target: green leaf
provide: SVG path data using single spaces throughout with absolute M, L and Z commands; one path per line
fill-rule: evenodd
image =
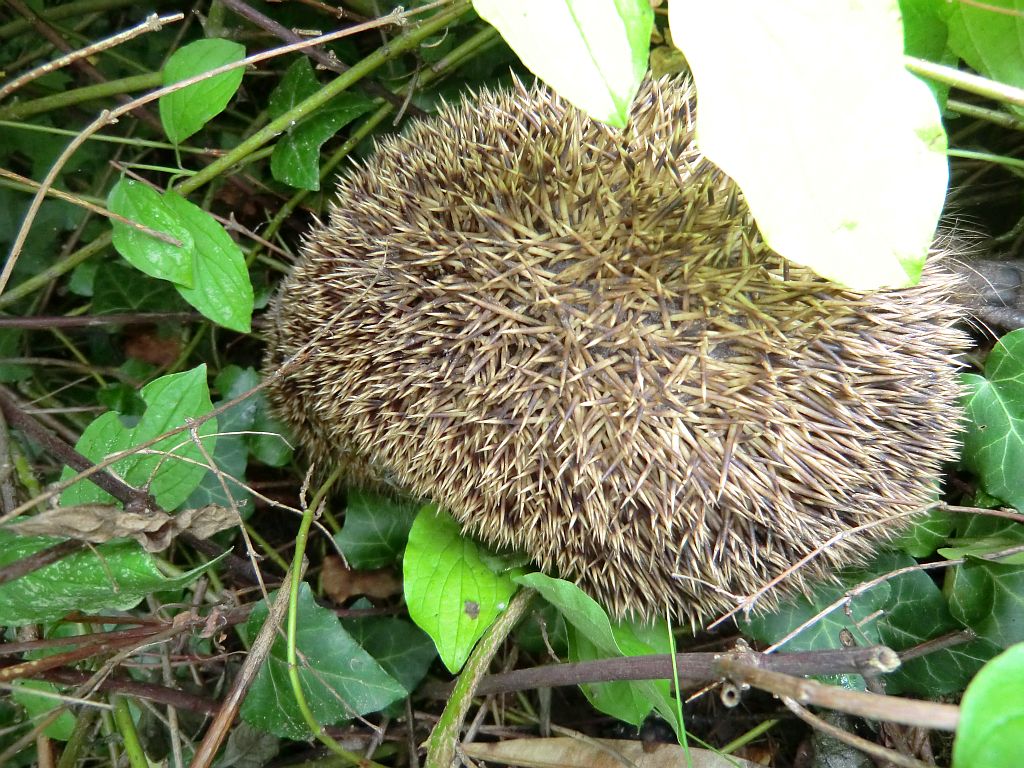
M 899 5 L 902 16 L 904 32 L 904 50 L 907 55 L 955 67 L 959 59 L 947 48 L 948 32 L 947 19 L 951 5 L 944 0 L 900 0 Z M 950 86 L 928 79 L 924 81 L 932 91 L 940 107 L 945 108 Z
M 352 489 L 348 493 L 344 527 L 333 539 L 351 566 L 356 569 L 370 570 L 389 566 L 397 560 L 405 546 L 418 509 L 417 502 L 410 500 L 397 500 L 367 491 Z
M 297 644 L 300 684 L 313 715 L 321 725 L 333 725 L 356 716 L 377 711 L 407 694 L 406 690 L 379 665 L 349 634 L 331 611 L 317 605 L 307 584 L 302 583 L 299 590 Z M 285 639 L 279 635 L 242 705 L 240 715 L 251 725 L 279 736 L 299 740 L 310 739 L 310 732 L 298 709 L 288 676 L 287 647 Z M 268 609 L 265 600 L 254 609 L 243 630 L 250 643 L 267 619 Z
M 935 509 L 919 518 L 915 518 L 913 526 L 896 541 L 895 545 L 913 557 L 922 558 L 930 556 L 947 540 L 955 525 L 955 513 Z
M 22 356 L 24 335 L 24 331 L 17 329 L 1 329 L 0 334 L 0 361 Z M 31 367 L 19 364 L 4 362 L 0 362 L 0 382 L 8 383 L 22 380 L 31 376 L 33 372 Z
M 1021 619 L 1024 614 L 1024 565 L 983 562 L 970 562 L 956 568 L 947 586 L 950 610 L 956 619 L 976 632 L 979 636 L 1002 648 L 1024 641 L 1024 623 Z
M 147 186 L 129 179 L 121 179 L 109 193 L 107 204 L 111 211 L 174 238 L 181 243 L 180 247 L 164 242 L 127 225 L 112 220 L 114 247 L 130 264 L 149 276 L 171 281 L 181 286 L 192 286 L 195 244 L 191 234 L 179 217 L 167 206 L 159 193 Z
M 534 589 L 561 612 L 569 626 L 568 638 L 570 660 L 577 661 L 615 657 L 668 653 L 667 629 L 662 621 L 646 627 L 624 623 L 613 625 L 602 607 L 575 584 L 539 573 L 531 573 L 515 578 L 517 583 Z M 668 681 L 619 681 L 615 682 L 579 686 L 595 708 L 624 721 L 639 726 L 654 709 L 681 734 L 683 726 L 678 721 Z
M 955 621 L 939 588 L 928 574 L 919 570 L 913 570 L 890 579 L 890 596 L 876 625 L 879 641 L 898 651 L 916 646 L 928 640 L 963 629 L 963 625 Z M 891 694 L 910 692 L 923 696 L 934 697 L 958 693 L 986 661 L 1000 650 L 987 640 L 979 639 L 965 644 L 943 649 L 906 661 L 894 672 L 886 676 L 886 691 Z M 871 574 L 882 574 L 917 565 L 915 560 L 897 553 L 884 553 L 871 564 Z
M 146 311 L 152 312 L 163 311 L 184 311 L 188 308 L 174 289 L 174 283 L 152 278 L 136 269 L 118 260 L 103 264 L 95 278 L 92 308 L 94 313 L 99 314 Z
M 0 625 L 17 626 L 32 623 L 56 621 L 73 610 L 89 613 L 133 609 L 145 596 L 154 592 L 186 587 L 218 561 L 213 561 L 175 578 L 165 577 L 158 568 L 156 559 L 142 550 L 135 541 L 121 541 L 90 547 L 20 578 L 0 585 Z M 52 537 L 22 537 L 0 529 L 0 567 L 6 566 L 62 541 Z
M 438 657 L 432 639 L 415 626 L 400 618 L 369 616 L 342 620 L 342 624 L 360 646 L 374 657 L 384 670 L 399 682 L 410 695 L 426 675 L 431 663 Z
M 239 88 L 245 68 L 238 68 L 198 82 L 160 98 L 159 107 L 161 121 L 168 138 L 175 144 L 181 143 L 201 129 L 208 121 L 223 111 Z M 184 46 L 171 55 L 163 70 L 163 84 L 167 86 L 243 59 L 246 55 L 244 46 L 227 40 L 215 39 L 203 39 Z
M 99 461 L 109 455 L 146 442 L 213 410 L 206 379 L 206 365 L 202 365 L 190 371 L 161 377 L 145 386 L 140 393 L 148 408 L 135 427 L 125 427 L 117 413 L 109 412 L 99 417 L 88 426 L 75 446 L 77 450 L 92 461 Z M 149 488 L 159 505 L 170 511 L 182 504 L 199 484 L 207 470 L 205 457 L 186 431 L 160 440 L 141 454 L 132 455 L 113 464 L 110 469 L 131 486 Z M 82 480 L 68 487 L 61 495 L 61 504 L 65 506 L 93 503 L 114 503 L 112 497 L 87 480 Z M 212 455 L 215 450 L 216 419 L 211 419 L 199 427 L 197 431 L 207 452 Z M 61 479 L 66 481 L 76 473 L 66 468 Z
M 473 5 L 478 14 L 495 27 L 528 68 L 566 99 L 596 119 L 620 128 L 626 126 L 630 106 L 646 70 L 654 15 L 648 0 L 523 0 L 513 3 L 502 0 L 474 0 Z
M 607 656 L 617 656 L 624 655 L 612 630 L 611 622 L 603 608 L 592 598 L 575 585 L 570 582 L 540 573 L 529 573 L 515 578 L 516 583 L 534 589 L 545 599 L 560 611 L 568 623 L 586 638 L 594 647 Z
M 358 94 L 344 93 L 331 100 L 329 104 L 290 128 L 274 147 L 271 159 L 271 173 L 276 180 L 296 188 L 316 191 L 320 189 L 320 150 L 323 144 L 350 122 L 370 109 L 373 105 L 372 101 Z
M 206 317 L 227 328 L 245 333 L 250 332 L 254 298 L 244 254 L 223 228 L 210 214 L 171 190 L 163 196 L 164 205 L 188 231 L 194 242 L 194 277 L 191 287 L 176 285 L 181 296 Z
M 781 255 L 854 289 L 908 286 L 918 281 L 944 203 L 947 181 L 946 139 L 935 100 L 927 86 L 905 69 L 903 32 L 895 3 L 777 1 L 751 4 L 740 0 L 689 0 L 668 5 L 672 36 L 689 61 L 698 89 L 698 142 L 703 152 L 739 184 L 767 243 Z
M 966 430 L 963 436 L 963 464 L 979 477 L 986 492 L 1024 511 L 1024 434 L 1024 328 L 1007 334 L 993 348 L 985 362 L 984 375 L 967 374 L 963 376 L 966 391 L 964 405 L 967 418 Z
M 1018 644 L 1004 652 L 986 665 L 968 686 L 961 701 L 961 715 L 953 748 L 953 768 L 1015 768 L 1021 764 L 1021 746 L 1024 742 L 1024 696 L 1019 695 L 1024 689 L 1024 644 Z
M 849 610 L 837 609 L 803 630 L 785 644 L 785 651 L 836 649 L 843 647 L 839 634 L 844 630 L 853 631 L 856 636 L 877 640 L 876 621 L 869 620 L 889 601 L 891 587 L 888 582 L 883 582 L 852 599 Z M 769 644 L 776 642 L 841 598 L 849 588 L 863 581 L 863 572 L 844 573 L 841 584 L 821 584 L 814 590 L 811 600 L 803 596 L 790 599 L 770 613 L 753 615 L 742 623 L 744 631 L 756 640 Z
M 477 641 L 508 603 L 516 590 L 511 578 L 495 574 L 483 561 L 479 545 L 461 532 L 460 527 L 449 515 L 438 513 L 433 505 L 427 505 L 420 510 L 410 530 L 404 561 L 404 590 L 410 616 L 433 640 L 446 667 L 453 673 L 461 669 Z
M 281 80 L 269 96 L 268 115 L 273 120 L 281 117 L 318 91 L 321 87 L 308 57 L 300 55 L 288 68 Z
M 1022 6 L 1019 0 L 987 0 L 982 4 L 964 3 L 951 3 L 948 20 L 950 48 L 974 69 L 989 78 L 1018 87 L 1024 87 L 1024 19 L 1021 14 Z M 1022 111 L 1018 105 L 1015 111 Z
M 12 683 L 11 693 L 13 700 L 25 708 L 27 716 L 36 721 L 48 715 L 61 705 L 59 698 L 54 697 L 61 692 L 56 685 L 47 682 L 34 680 L 20 680 Z M 68 741 L 74 729 L 75 717 L 66 709 L 58 715 L 57 719 L 45 728 L 43 732 L 47 737 L 61 741 Z M 40 691 L 52 695 L 42 696 L 31 691 Z

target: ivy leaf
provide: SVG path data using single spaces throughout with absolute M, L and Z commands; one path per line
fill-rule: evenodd
M 206 317 L 227 328 L 244 333 L 250 332 L 254 300 L 253 291 L 244 255 L 239 247 L 216 220 L 210 214 L 174 192 L 169 190 L 162 198 L 165 206 L 189 232 L 194 243 L 193 281 L 191 286 L 176 285 L 179 294 Z
M 399 682 L 411 694 L 426 675 L 430 665 L 437 657 L 434 644 L 429 637 L 413 624 L 395 617 L 367 616 L 342 620 L 342 624 L 360 646 L 373 656 L 385 671 Z
M 323 725 L 333 725 L 356 716 L 377 711 L 407 694 L 405 688 L 385 671 L 347 632 L 333 612 L 317 605 L 307 584 L 303 583 L 299 588 L 297 646 L 300 661 L 299 676 L 304 695 L 317 722 Z M 298 708 L 288 675 L 287 644 L 283 637 L 277 637 L 241 708 L 241 717 L 251 725 L 279 736 L 300 740 L 310 738 L 310 732 Z M 268 609 L 265 600 L 254 609 L 244 629 L 247 638 L 254 638 L 268 617 Z M 271 602 L 277 594 L 271 593 Z
M 336 134 L 339 130 L 372 107 L 372 101 L 358 94 L 344 92 L 333 99 L 329 104 L 293 126 L 275 145 L 271 158 L 271 173 L 276 180 L 296 188 L 316 191 L 320 189 L 320 150 L 323 144 Z
M 127 427 L 116 412 L 109 412 L 94 420 L 85 430 L 76 445 L 76 450 L 92 461 L 100 461 L 107 456 L 146 442 L 209 412 L 213 409 L 206 380 L 206 365 L 201 365 L 193 370 L 156 379 L 141 390 L 140 395 L 146 404 L 146 411 L 134 427 Z M 149 488 L 159 505 L 169 511 L 179 507 L 200 483 L 207 470 L 205 457 L 186 431 L 159 440 L 143 454 L 132 455 L 113 464 L 110 469 L 130 485 Z M 116 503 L 111 496 L 87 480 L 80 480 L 66 489 L 59 498 L 63 506 L 97 503 Z M 209 419 L 196 430 L 207 452 L 212 455 L 215 449 L 216 419 Z M 62 480 L 71 479 L 76 473 L 68 468 L 63 473 Z
M 633 98 L 646 71 L 654 13 L 648 0 L 519 0 L 513 3 L 502 0 L 474 0 L 473 5 L 479 15 L 494 26 L 527 67 L 562 96 L 594 118 L 619 128 L 625 127 Z
M 702 151 L 738 183 L 768 245 L 782 255 L 844 285 L 859 290 L 912 285 L 918 281 L 944 204 L 948 174 L 945 136 L 938 107 L 927 85 L 905 69 L 903 32 L 896 2 L 822 2 L 791 0 L 752 4 L 743 0 L 675 0 L 668 6 L 672 37 L 689 61 L 698 90 L 698 142 Z
M 348 493 L 345 521 L 342 530 L 333 538 L 352 568 L 366 570 L 382 568 L 390 565 L 396 561 L 404 548 L 417 512 L 415 501 L 396 501 L 368 491 L 352 489 Z
M 107 204 L 111 211 L 174 238 L 181 243 L 180 247 L 159 240 L 123 223 L 112 221 L 112 239 L 115 249 L 133 266 L 148 275 L 188 287 L 193 285 L 193 257 L 195 246 L 191 233 L 176 214 L 166 206 L 161 194 L 146 185 L 127 179 L 121 179 L 109 193 Z
M 485 564 L 479 545 L 463 534 L 457 522 L 448 515 L 437 512 L 435 506 L 427 505 L 420 510 L 411 528 L 403 564 L 405 597 L 412 620 L 432 638 L 445 665 L 454 674 L 462 667 L 479 638 L 507 606 L 515 591 L 515 586 L 509 577 L 496 574 Z
M 243 67 L 234 69 L 198 82 L 159 98 L 159 111 L 164 130 L 171 142 L 179 144 L 197 132 L 210 120 L 224 110 L 238 89 L 244 74 Z M 163 70 L 163 84 L 167 86 L 243 59 L 245 55 L 245 47 L 232 41 L 218 39 L 202 39 L 184 46 L 171 55 Z
M 1024 641 L 1024 623 L 1021 619 L 1024 614 L 1024 566 L 992 562 L 972 561 L 955 569 L 947 589 L 950 596 L 950 609 L 956 619 L 973 630 L 981 637 L 1001 648 Z
M 966 430 L 963 436 L 963 464 L 979 477 L 986 492 L 1024 511 L 1024 484 L 1019 481 L 1024 475 L 1024 328 L 1005 335 L 990 352 L 984 366 L 984 375 L 967 374 L 963 376 L 966 391 L 964 405 L 967 418 Z
M 12 626 L 55 621 L 72 611 L 99 613 L 132 609 L 147 595 L 157 591 L 180 589 L 192 583 L 205 571 L 219 562 L 219 558 L 176 577 L 166 577 L 160 570 L 154 557 L 148 554 L 134 541 L 119 541 L 90 547 L 0 586 L 0 625 Z M 6 566 L 60 542 L 59 538 L 36 536 L 19 536 L 0 529 L 0 567 Z

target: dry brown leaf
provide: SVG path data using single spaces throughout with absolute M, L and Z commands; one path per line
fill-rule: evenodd
M 338 556 L 331 555 L 324 558 L 321 574 L 321 585 L 324 593 L 337 603 L 342 603 L 354 596 L 363 596 L 380 599 L 389 598 L 402 592 L 402 583 L 392 568 L 369 570 L 354 570 L 347 568 Z
M 687 765 L 686 753 L 678 744 L 647 744 L 637 741 L 601 739 L 580 739 L 565 737 L 552 738 L 516 739 L 492 743 L 472 743 L 461 746 L 465 753 L 473 759 L 531 768 L 624 768 L 631 765 L 637 768 L 677 768 Z M 761 768 L 754 763 L 728 755 L 724 755 L 708 750 L 690 748 L 688 752 L 693 768 Z
M 137 513 L 125 511 L 112 505 L 91 504 L 55 508 L 8 526 L 7 529 L 22 535 L 38 535 L 59 536 L 98 544 L 121 538 L 133 538 L 148 552 L 157 552 L 167 548 L 175 537 L 186 530 L 199 538 L 207 538 L 238 523 L 238 516 L 229 509 L 216 505 L 184 510 L 172 516 L 164 513 Z

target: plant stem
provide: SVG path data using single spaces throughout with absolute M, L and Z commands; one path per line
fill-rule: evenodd
M 522 588 L 511 601 L 508 607 L 486 631 L 463 668 L 451 697 L 428 740 L 428 751 L 425 768 L 450 768 L 453 764 L 460 730 L 471 703 L 478 683 L 486 672 L 495 654 L 508 635 L 525 613 L 536 594 L 532 589 Z
M 0 109 L 0 120 L 21 120 L 38 114 L 116 95 L 157 87 L 162 84 L 162 75 L 158 72 L 132 76 L 74 89 L 64 92 L 19 103 Z
M 146 756 L 137 732 L 126 697 L 118 695 L 112 697 L 113 710 L 116 726 L 123 740 L 124 751 L 132 768 L 149 768 L 149 762 Z

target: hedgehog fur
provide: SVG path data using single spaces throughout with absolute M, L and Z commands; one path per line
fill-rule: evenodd
M 738 187 L 696 149 L 694 91 L 685 78 L 645 82 L 622 132 L 598 123 L 542 87 L 480 92 L 380 142 L 373 156 L 341 181 L 328 224 L 316 226 L 274 303 L 268 360 L 273 401 L 318 463 L 343 461 L 356 483 L 384 478 L 446 507 L 474 536 L 528 553 L 541 569 L 575 581 L 618 617 L 673 617 L 696 624 L 737 606 L 737 600 L 779 580 L 756 604 L 760 609 L 864 559 L 934 501 L 942 464 L 955 456 L 959 420 L 958 357 L 967 341 L 956 325 L 963 312 L 949 298 L 954 277 L 934 258 L 916 288 L 864 293 L 849 292 L 783 260 L 763 243 Z

